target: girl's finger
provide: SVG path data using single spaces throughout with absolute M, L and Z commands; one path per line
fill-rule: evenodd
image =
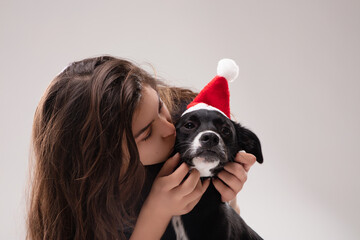
M 227 202 L 230 201 L 236 197 L 236 193 L 230 188 L 224 184 L 221 180 L 213 178 L 212 181 L 214 186 L 221 195 L 222 199 L 223 202 Z
M 246 173 L 245 169 L 243 165 L 236 162 L 228 162 L 224 167 L 225 170 L 235 176 L 241 180 L 241 179 Z
M 256 162 L 256 157 L 252 154 L 246 153 L 245 151 L 241 151 L 239 152 L 238 152 L 235 158 L 235 161 L 241 163 L 244 167 L 245 171 L 247 171 L 248 172 L 253 164 Z
M 193 192 L 184 197 L 184 201 L 187 202 L 193 202 L 197 200 L 197 202 L 199 201 L 203 194 L 204 194 L 210 183 L 210 179 L 206 179 L 205 181 L 201 182 L 200 178 L 196 186 L 196 187 Z
M 197 204 L 200 200 L 202 196 L 198 196 L 196 199 L 187 204 L 182 214 L 186 214 L 190 212 Z
M 243 182 L 236 176 L 226 171 L 222 171 L 218 173 L 218 178 L 220 178 L 225 184 L 226 185 L 231 188 L 231 190 L 237 193 L 241 190 L 245 181 Z
M 170 175 L 174 170 L 179 163 L 180 159 L 180 155 L 181 154 L 177 153 L 172 157 L 170 158 L 166 161 L 158 174 L 158 177 L 161 177 Z
M 169 185 L 169 187 L 174 188 L 180 185 L 180 184 L 185 177 L 188 173 L 189 172 L 189 168 L 187 164 L 186 163 L 182 163 L 175 171 L 166 177 L 166 179 Z
M 189 194 L 194 191 L 194 190 L 197 186 L 197 185 L 200 180 L 200 174 L 198 170 L 194 169 L 193 169 L 190 174 L 187 178 L 182 184 L 178 186 L 178 193 L 184 196 Z

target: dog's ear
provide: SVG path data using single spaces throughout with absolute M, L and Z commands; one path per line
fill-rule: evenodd
M 239 124 L 235 122 L 233 122 L 234 125 L 236 130 L 239 149 L 240 152 L 240 150 L 244 150 L 248 153 L 249 153 L 253 154 L 256 158 L 257 162 L 262 163 L 263 163 L 263 157 L 262 153 L 260 140 L 258 138 L 253 132 L 243 127 Z

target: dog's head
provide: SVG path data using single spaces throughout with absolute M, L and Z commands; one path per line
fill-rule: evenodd
M 176 138 L 175 151 L 180 153 L 181 161 L 187 163 L 191 168 L 195 168 L 199 170 L 201 177 L 210 177 L 216 175 L 224 166 L 228 162 L 234 161 L 235 156 L 239 151 L 243 150 L 256 156 L 257 162 L 262 163 L 263 159 L 260 142 L 257 136 L 252 132 L 226 117 L 218 111 L 214 111 L 202 109 L 184 114 L 177 122 L 176 127 Z

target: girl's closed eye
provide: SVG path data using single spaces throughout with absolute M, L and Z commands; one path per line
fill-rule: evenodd
M 150 126 L 148 133 L 144 138 L 143 141 L 147 141 L 151 136 L 152 132 L 152 128 Z

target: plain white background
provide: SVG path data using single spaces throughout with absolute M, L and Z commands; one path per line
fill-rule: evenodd
M 51 80 L 70 62 L 88 57 L 107 54 L 130 59 L 149 69 L 149 62 L 156 69 L 156 73 L 174 85 L 199 90 L 215 76 L 217 61 L 225 57 L 234 59 L 240 67 L 240 78 L 230 84 L 231 98 L 231 109 L 237 120 L 255 132 L 261 138 L 265 161 L 263 165 L 255 164 L 250 171 L 248 180 L 238 197 L 242 217 L 265 239 L 359 239 L 360 233 L 360 164 L 359 150 L 360 124 L 360 2 L 347 0 L 209 1 L 68 1 L 19 1 L 1 0 L 0 5 L 0 103 L 1 110 L 0 127 L 0 239 L 25 239 L 25 196 L 30 138 L 33 115 L 38 102 Z

